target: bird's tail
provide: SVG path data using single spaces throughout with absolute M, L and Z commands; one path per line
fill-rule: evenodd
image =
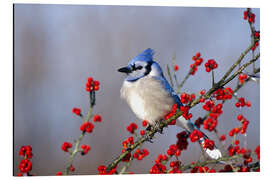
M 193 132 L 195 129 L 199 131 L 203 134 L 203 137 L 200 138 L 198 142 L 199 142 L 202 148 L 210 158 L 215 159 L 220 159 L 218 158 L 222 157 L 221 151 L 215 146 L 210 149 L 206 147 L 205 148 L 205 144 L 209 138 L 201 131 L 200 130 L 197 126 L 190 121 L 185 119 L 185 118 L 181 116 L 177 119 L 176 124 L 177 125 L 181 127 L 186 130 L 189 134 Z
M 200 143 L 202 148 L 210 158 L 214 159 L 218 159 L 222 157 L 221 151 L 214 145 L 214 147 L 210 149 L 211 148 L 205 148 L 204 145 L 208 139 L 208 137 L 202 137 L 201 139 L 200 137 L 199 143 Z

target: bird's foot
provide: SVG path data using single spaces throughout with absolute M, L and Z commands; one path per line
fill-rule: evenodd
M 163 127 L 159 126 L 161 125 L 160 121 L 157 121 L 154 125 L 154 129 L 161 134 L 163 134 Z
M 146 139 L 145 141 L 152 143 L 153 143 L 152 138 L 154 137 L 147 135 L 149 134 L 145 135 Z
M 153 140 L 153 136 L 151 136 L 147 133 L 144 135 L 146 139 L 145 141 L 152 143 L 153 143 L 152 138 Z M 149 124 L 147 128 L 146 127 L 146 131 L 148 131 L 148 132 L 152 130 L 153 126 Z
M 152 127 L 153 126 L 149 125 L 148 126 L 146 129 L 147 131 L 151 131 Z

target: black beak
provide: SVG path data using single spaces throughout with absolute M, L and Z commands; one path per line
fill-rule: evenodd
M 123 67 L 119 69 L 118 70 L 118 71 L 123 73 L 127 73 L 127 74 L 132 72 L 130 68 L 128 67 Z

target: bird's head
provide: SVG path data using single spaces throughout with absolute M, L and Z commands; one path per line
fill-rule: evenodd
M 163 76 L 162 70 L 158 64 L 154 61 L 153 60 L 154 51 L 152 49 L 148 48 L 141 53 L 135 57 L 129 62 L 128 66 L 118 69 L 119 72 L 126 73 L 127 75 L 126 80 L 130 82 L 133 82 L 137 80 L 146 76 Z

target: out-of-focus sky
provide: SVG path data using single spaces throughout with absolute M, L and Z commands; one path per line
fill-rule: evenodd
M 129 136 L 125 128 L 131 122 L 137 122 L 141 128 L 141 123 L 135 116 L 124 101 L 120 99 L 120 89 L 125 75 L 116 72 L 118 68 L 127 64 L 129 60 L 145 49 L 149 47 L 155 50 L 155 59 L 165 71 L 167 63 L 171 63 L 172 55 L 176 53 L 176 62 L 179 66 L 178 79 L 182 80 L 188 71 L 193 57 L 197 51 L 201 52 L 204 62 L 208 59 L 214 58 L 219 65 L 215 78 L 219 79 L 235 60 L 239 57 L 241 52 L 250 45 L 250 30 L 247 22 L 243 20 L 243 13 L 245 9 L 239 8 L 154 7 L 71 5 L 44 5 L 16 4 L 14 8 L 14 63 L 15 67 L 14 76 L 15 80 L 14 139 L 14 174 L 17 174 L 20 160 L 18 153 L 20 146 L 30 144 L 33 148 L 33 173 L 37 175 L 55 175 L 57 171 L 63 171 L 70 155 L 61 151 L 61 144 L 65 141 L 72 141 L 80 135 L 79 127 L 81 120 L 72 113 L 72 107 L 81 107 L 84 114 L 88 108 L 88 96 L 84 89 L 87 77 L 92 76 L 101 82 L 100 89 L 97 94 L 97 104 L 93 112 L 103 115 L 103 122 L 96 125 L 94 132 L 84 138 L 83 143 L 89 144 L 92 148 L 88 155 L 82 157 L 78 155 L 75 159 L 76 174 L 96 174 L 98 165 L 107 165 L 120 154 L 122 141 Z M 259 84 L 251 82 L 239 91 L 239 95 L 247 98 L 252 104 L 251 108 L 236 109 L 234 106 L 235 100 L 224 104 L 224 114 L 219 119 L 218 131 L 223 134 L 239 124 L 235 117 L 241 112 L 250 122 L 247 138 L 247 147 L 253 149 L 259 144 L 259 109 Z M 129 169 L 137 173 L 147 173 L 154 163 L 155 159 L 159 153 L 165 153 L 169 145 L 176 142 L 176 133 L 183 130 L 177 127 L 172 127 L 164 130 L 164 135 L 157 135 L 153 144 L 146 143 L 142 146 L 149 149 L 150 155 L 142 161 L 135 160 Z M 195 76 L 190 78 L 183 87 L 182 91 L 198 93 L 202 89 L 207 89 L 211 87 L 211 77 L 202 64 Z M 201 154 L 198 144 L 191 144 L 188 150 L 182 153 L 181 159 L 184 163 L 198 160 Z M 192 110 L 193 116 L 193 121 L 206 113 L 199 105 Z M 252 9 L 256 16 L 255 26 L 259 29 L 260 21 L 259 9 Z M 205 131 L 212 139 L 216 137 L 212 134 Z M 234 88 L 235 82 L 229 84 Z M 248 56 L 245 61 L 252 57 Z

